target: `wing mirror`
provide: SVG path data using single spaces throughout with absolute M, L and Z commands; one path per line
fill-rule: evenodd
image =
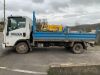
M 7 31 L 6 35 L 8 36 L 9 35 L 9 31 Z
M 10 26 L 9 28 L 8 26 L 6 35 L 8 36 L 9 34 Z

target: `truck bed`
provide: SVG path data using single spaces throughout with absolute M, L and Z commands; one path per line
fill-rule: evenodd
M 45 40 L 43 41 L 48 40 L 58 40 L 58 41 L 62 40 L 66 41 L 67 40 L 79 40 L 88 41 L 92 41 L 96 40 L 96 33 L 71 33 L 57 32 L 36 32 L 34 33 L 33 34 L 33 39 L 36 40 Z

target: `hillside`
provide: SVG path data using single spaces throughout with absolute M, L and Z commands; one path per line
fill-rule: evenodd
M 89 24 L 79 25 L 71 27 L 72 30 L 83 31 L 90 32 L 92 30 L 96 30 L 94 29 L 99 28 L 100 30 L 100 23 L 96 23 L 98 24 Z

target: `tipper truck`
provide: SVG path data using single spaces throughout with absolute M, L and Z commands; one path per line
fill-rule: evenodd
M 72 52 L 76 54 L 80 54 L 84 52 L 84 51 L 88 49 L 87 48 L 88 44 L 92 45 L 92 41 L 93 43 L 96 39 L 97 35 L 96 33 L 98 32 L 94 33 L 79 33 L 81 32 L 73 33 L 75 32 L 71 33 L 70 34 L 69 29 L 68 27 L 64 27 L 62 31 L 52 32 L 46 31 L 48 32 L 40 31 L 35 31 L 37 30 L 36 27 L 37 23 L 36 22 L 35 12 L 33 12 L 33 20 L 30 19 L 30 18 L 23 16 L 9 16 L 7 19 L 3 33 L 4 37 L 4 42 L 3 40 L 2 47 L 5 48 L 10 47 L 14 48 L 14 50 L 18 53 L 22 54 L 27 53 L 33 49 L 35 48 L 33 47 L 37 48 L 46 47 L 59 46 L 63 47 L 62 46 L 66 48 L 71 48 L 69 49 L 73 51 Z

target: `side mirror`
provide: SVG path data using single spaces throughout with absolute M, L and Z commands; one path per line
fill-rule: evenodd
M 8 30 L 6 34 L 8 37 L 9 33 Z
M 10 27 L 9 28 L 8 26 L 6 35 L 8 36 L 9 35 Z

